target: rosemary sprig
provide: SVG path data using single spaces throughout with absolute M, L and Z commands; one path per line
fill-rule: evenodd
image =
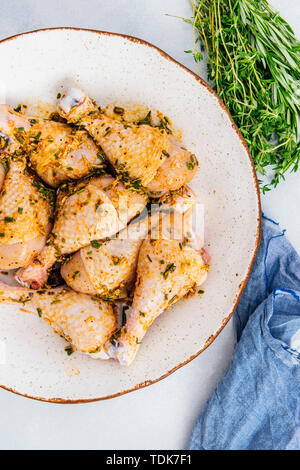
M 288 23 L 275 12 L 266 0 L 190 0 L 193 11 L 193 19 L 183 19 L 193 25 L 194 39 L 194 51 L 185 51 L 193 53 L 197 64 L 202 58 L 201 51 L 206 50 L 208 58 L 208 75 L 213 87 L 226 105 L 249 147 L 257 172 L 266 175 L 266 167 L 272 166 L 274 173 L 271 183 L 263 186 L 263 192 L 270 190 L 272 185 L 276 186 L 287 170 L 296 171 L 299 165 L 300 152 L 300 44 Z

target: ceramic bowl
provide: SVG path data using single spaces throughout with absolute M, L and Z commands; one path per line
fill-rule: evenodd
M 90 401 L 109 398 L 149 385 L 167 376 L 194 358 L 213 342 L 230 318 L 249 276 L 259 243 L 261 214 L 258 185 L 254 168 L 246 145 L 221 101 L 205 82 L 156 47 L 139 39 L 104 32 L 66 28 L 38 31 L 19 35 L 0 42 L 0 56 L 1 64 L 0 91 L 10 105 L 41 101 L 55 104 L 57 93 L 71 86 L 81 87 L 102 106 L 114 101 L 121 104 L 130 101 L 138 102 L 158 109 L 170 118 L 176 126 L 182 130 L 184 143 L 199 159 L 199 170 L 192 184 L 205 208 L 205 245 L 212 258 L 208 279 L 203 286 L 204 294 L 181 300 L 157 319 L 144 339 L 135 362 L 128 368 L 120 366 L 112 360 L 102 361 L 75 353 L 69 358 L 64 350 L 67 343 L 37 316 L 25 314 L 16 306 L 0 305 L 0 344 L 3 351 L 0 367 L 0 383 L 2 387 L 23 395 L 42 400 L 66 403 Z

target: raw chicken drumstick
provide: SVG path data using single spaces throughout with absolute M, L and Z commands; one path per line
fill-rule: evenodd
M 47 237 L 51 229 L 51 220 L 53 212 L 53 198 L 52 191 L 47 189 L 42 186 L 35 175 L 28 171 L 25 158 L 20 160 L 16 156 L 6 152 L 12 149 L 10 138 L 2 132 L 2 147 L 6 149 L 2 154 L 0 149 L 0 262 L 0 269 L 12 269 L 27 266 L 34 257 L 42 250 L 45 245 Z M 13 146 L 17 150 L 17 144 Z
M 64 192 L 64 188 L 60 188 L 57 201 L 57 213 L 54 226 L 45 247 L 37 258 L 33 260 L 27 268 L 20 270 L 16 273 L 16 279 L 23 285 L 37 289 L 45 284 L 48 276 L 48 271 L 53 265 L 58 260 L 63 256 L 74 252 L 92 242 L 96 244 L 98 240 L 111 237 L 124 228 L 131 219 L 143 210 L 147 201 L 146 196 L 131 191 L 125 188 L 122 183 L 116 181 L 113 177 L 106 175 L 99 177 L 94 177 L 76 184 L 69 182 L 69 190 Z
M 158 225 L 161 218 L 166 211 L 177 210 L 183 213 L 195 204 L 195 196 L 189 188 L 182 188 L 181 192 L 159 206 L 153 207 L 153 212 L 149 218 L 147 213 L 135 220 L 119 233 L 116 238 L 82 248 L 70 258 L 68 262 L 63 265 L 61 269 L 61 274 L 68 285 L 76 291 L 93 295 L 97 294 L 101 297 L 109 299 L 123 298 L 127 296 L 135 279 L 137 260 L 140 247 L 143 241 L 147 237 L 148 231 Z
M 11 143 L 16 142 L 18 147 L 25 151 L 29 158 L 31 165 L 43 181 L 53 187 L 57 187 L 63 182 L 69 180 L 79 179 L 87 175 L 94 169 L 103 168 L 103 158 L 97 147 L 93 141 L 85 131 L 73 128 L 66 124 L 49 120 L 42 119 L 24 116 L 20 113 L 14 112 L 11 108 L 0 104 L 0 131 L 6 134 L 10 137 Z
M 189 152 L 176 140 L 164 130 L 153 127 L 147 124 L 137 124 L 125 122 L 109 117 L 99 110 L 92 100 L 88 97 L 81 90 L 72 88 L 63 97 L 58 104 L 58 113 L 69 122 L 84 127 L 94 139 L 97 144 L 102 147 L 106 157 L 119 173 L 127 178 L 128 176 L 136 183 L 146 187 L 152 192 L 163 192 L 177 189 L 194 177 L 197 170 L 197 158 Z
M 158 316 L 194 288 L 203 283 L 206 278 L 208 268 L 199 249 L 201 245 L 196 239 L 189 240 L 190 230 L 185 231 L 186 237 L 180 240 L 168 238 L 167 231 L 157 240 L 144 240 L 139 253 L 137 272 L 137 278 L 133 301 L 132 308 L 126 323 L 106 344 L 104 348 L 110 358 L 115 358 L 121 365 L 130 365 L 135 357 L 139 346 L 148 328 Z M 177 230 L 176 221 L 173 229 Z
M 70 289 L 61 287 L 52 289 L 46 289 L 41 292 L 20 287 L 9 286 L 0 281 L 0 303 L 18 303 L 24 306 L 25 309 L 38 314 L 42 318 L 50 325 L 55 332 L 64 337 L 67 341 L 71 343 L 73 349 L 85 353 L 99 353 L 104 343 L 111 335 L 116 328 L 116 321 L 112 306 L 108 303 L 92 297 L 74 292 Z

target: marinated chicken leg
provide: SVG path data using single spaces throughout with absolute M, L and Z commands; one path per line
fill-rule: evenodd
M 8 135 L 12 142 L 17 142 L 17 146 L 21 148 L 28 155 L 32 167 L 46 184 L 57 188 L 59 184 L 65 181 L 79 179 L 87 175 L 94 169 L 103 168 L 103 158 L 97 147 L 93 141 L 85 131 L 73 128 L 66 124 L 58 122 L 43 119 L 28 117 L 14 111 L 10 108 L 4 105 L 0 105 L 0 131 Z
M 9 286 L 0 281 L 0 303 L 18 303 L 24 306 L 25 309 L 38 314 L 42 318 L 50 325 L 55 332 L 64 337 L 67 341 L 71 343 L 73 349 L 85 353 L 96 353 L 100 352 L 104 343 L 111 335 L 116 327 L 116 321 L 111 304 L 86 295 L 77 293 L 67 288 L 61 287 L 39 292 L 25 288 Z
M 197 169 L 197 158 L 186 150 L 182 145 L 163 130 L 144 124 L 128 123 L 113 119 L 100 112 L 96 105 L 79 89 L 70 89 L 68 93 L 62 98 L 58 105 L 58 113 L 70 122 L 84 127 L 94 139 L 97 144 L 101 146 L 107 158 L 119 173 L 127 175 L 132 179 L 139 182 L 150 190 L 160 192 L 177 189 L 193 178 Z
M 67 263 L 62 266 L 61 271 L 61 275 L 69 286 L 78 292 L 82 292 L 93 295 L 97 294 L 101 297 L 108 299 L 125 298 L 131 289 L 135 279 L 136 268 L 138 255 L 141 245 L 150 230 L 152 231 L 159 223 L 162 217 L 167 211 L 176 210 L 183 213 L 193 206 L 195 202 L 195 196 L 191 190 L 187 188 L 183 188 L 181 192 L 159 206 L 158 204 L 153 208 L 152 215 L 149 217 L 147 212 L 142 219 L 135 220 L 119 233 L 116 238 L 93 245 L 89 245 L 81 249 L 71 257 Z
M 64 187 L 60 189 L 56 207 L 58 211 L 52 232 L 45 247 L 38 257 L 26 268 L 16 273 L 16 278 L 20 283 L 37 289 L 45 284 L 48 275 L 48 271 L 58 259 L 65 255 L 72 253 L 92 242 L 98 244 L 97 240 L 111 237 L 124 228 L 131 219 L 143 210 L 147 201 L 145 196 L 129 190 L 110 176 L 94 177 L 88 180 L 75 184 L 69 184 L 67 192 Z
M 3 164 L 0 163 L 1 172 L 0 182 L 2 181 L 0 197 L 0 269 L 12 269 L 27 266 L 30 262 L 45 246 L 46 240 L 51 228 L 51 218 L 53 211 L 53 199 L 51 192 L 41 186 L 36 177 L 26 170 L 26 160 L 17 160 L 9 155 L 1 154 Z M 7 170 L 7 174 L 5 174 L 4 163 Z
M 132 308 L 126 323 L 106 344 L 104 348 L 109 356 L 118 360 L 121 365 L 130 365 L 136 355 L 139 346 L 148 328 L 158 316 L 194 288 L 203 283 L 206 278 L 208 268 L 200 252 L 193 247 L 194 243 L 185 236 L 182 240 L 166 238 L 167 232 L 157 240 L 143 240 L 138 259 L 137 278 L 133 301 Z M 189 230 L 184 233 L 189 234 Z M 177 225 L 174 230 L 177 231 Z

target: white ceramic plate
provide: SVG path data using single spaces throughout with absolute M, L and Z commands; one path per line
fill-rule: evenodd
M 55 103 L 57 93 L 70 86 L 80 86 L 102 106 L 116 100 L 120 103 L 133 100 L 158 109 L 171 118 L 174 124 L 183 130 L 183 141 L 198 157 L 200 165 L 197 175 L 192 184 L 205 206 L 205 231 L 206 245 L 212 257 L 211 270 L 204 286 L 205 294 L 180 301 L 158 319 L 147 334 L 134 363 L 128 368 L 123 368 L 113 361 L 102 361 L 76 354 L 68 357 L 64 351 L 65 341 L 57 335 L 37 316 L 27 315 L 14 306 L 0 306 L 0 347 L 6 351 L 6 356 L 0 365 L 0 383 L 3 387 L 20 394 L 43 400 L 59 402 L 78 402 L 109 398 L 150 384 L 166 376 L 195 357 L 212 342 L 231 316 L 250 272 L 260 239 L 260 209 L 259 192 L 255 172 L 246 146 L 223 105 L 207 84 L 154 46 L 137 39 L 108 33 L 64 28 L 27 33 L 0 42 L 0 93 L 6 91 L 6 102 L 11 105 L 38 100 Z

